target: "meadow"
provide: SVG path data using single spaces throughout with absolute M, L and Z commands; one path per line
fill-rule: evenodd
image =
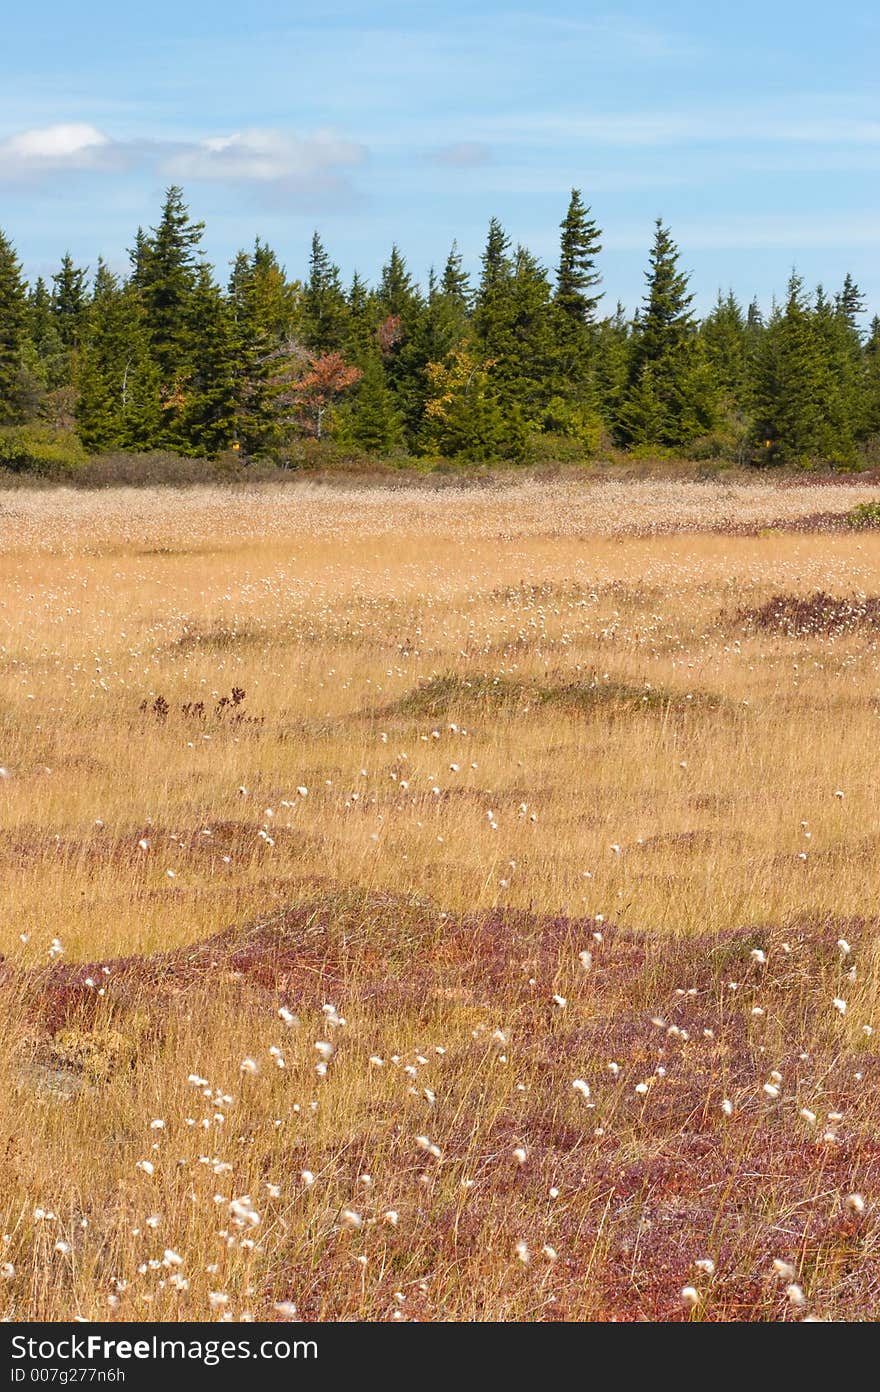
M 0 1317 L 16 1320 L 861 1320 L 875 1318 L 880 1290 L 880 781 L 880 533 L 847 527 L 846 514 L 877 497 L 876 484 L 643 480 L 413 489 L 292 486 L 3 493 L 0 505 Z

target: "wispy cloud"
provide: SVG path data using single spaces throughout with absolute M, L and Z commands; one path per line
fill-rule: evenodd
M 367 153 L 365 147 L 330 130 L 321 130 L 303 137 L 284 130 L 255 128 L 181 145 L 161 160 L 162 173 L 181 179 L 255 183 L 280 185 L 291 191 L 310 190 L 328 183 L 337 184 L 342 170 L 349 170 L 363 162 Z
M 640 60 L 648 63 L 693 62 L 705 59 L 711 50 L 707 42 L 686 34 L 617 16 L 609 16 L 591 19 L 575 19 L 549 16 L 544 13 L 536 15 L 536 19 L 544 28 L 549 27 L 568 39 L 580 39 L 591 43 L 609 58 L 618 55 L 624 56 L 629 63 Z
M 588 113 L 542 112 L 486 119 L 483 127 L 492 139 L 540 146 L 564 141 L 603 146 L 641 147 L 713 144 L 785 143 L 871 146 L 880 145 L 880 120 L 847 115 L 786 115 L 770 111 L 748 115 L 716 108 L 702 110 Z
M 734 250 L 772 248 L 794 251 L 822 248 L 880 247 L 880 214 L 869 211 L 851 214 L 819 211 L 807 216 L 792 214 L 739 216 L 716 220 L 679 221 L 674 228 L 675 238 L 685 255 L 692 251 Z M 607 230 L 606 247 L 615 250 L 641 250 L 646 244 L 646 227 L 626 226 Z
M 428 159 L 435 164 L 462 168 L 483 166 L 490 163 L 493 157 L 491 149 L 485 144 L 475 141 L 459 141 L 438 148 L 430 153 Z
M 575 164 L 559 169 L 533 170 L 501 169 L 481 179 L 481 188 L 487 192 L 504 194 L 534 196 L 550 196 L 566 201 L 573 184 L 579 187 L 588 200 L 599 194 L 623 194 L 682 188 L 694 183 L 705 184 L 707 177 L 704 171 L 695 172 L 685 169 L 646 169 L 642 167 L 627 169 L 586 168 Z

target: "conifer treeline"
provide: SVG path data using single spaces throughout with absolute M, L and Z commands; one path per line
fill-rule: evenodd
M 796 273 L 766 319 L 754 300 L 745 311 L 731 292 L 700 323 L 692 312 L 693 295 L 669 229 L 657 220 L 642 303 L 633 316 L 604 310 L 601 280 L 601 230 L 575 189 L 561 227 L 559 262 L 552 275 L 524 246 L 513 246 L 498 220 L 491 220 L 476 286 L 471 283 L 454 244 L 440 276 L 432 272 L 425 289 L 415 283 L 396 245 L 373 288 L 356 273 L 347 288 L 316 233 L 304 282 L 290 281 L 272 249 L 260 241 L 236 256 L 226 287 L 219 285 L 201 250 L 203 224 L 192 221 L 179 187 L 169 189 L 157 228 L 137 232 L 125 280 L 99 260 L 92 275 L 65 255 L 51 283 L 25 284 L 13 246 L 0 232 L 0 426 L 32 421 L 75 427 L 88 451 L 169 449 L 195 457 L 234 449 L 251 458 L 278 457 L 296 436 L 330 437 L 358 450 L 484 460 L 525 458 L 538 447 L 549 458 L 555 448 L 588 454 L 607 446 L 722 456 L 763 463 L 820 460 L 850 464 L 880 432 L 880 318 L 862 328 L 863 297 L 850 276 L 835 294 L 808 290 Z

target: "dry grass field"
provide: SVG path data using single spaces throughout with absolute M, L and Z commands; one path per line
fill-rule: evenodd
M 644 482 L 426 490 L 277 489 L 11 493 L 0 499 L 0 1153 L 0 1315 L 12 1319 L 218 1320 L 846 1320 L 874 1318 L 880 1299 L 880 667 L 880 535 L 838 527 L 834 517 L 877 495 L 869 486 Z

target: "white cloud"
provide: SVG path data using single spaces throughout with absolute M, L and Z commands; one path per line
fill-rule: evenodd
M 83 123 L 68 123 L 29 130 L 12 136 L 6 143 L 6 149 L 11 155 L 23 158 L 50 159 L 67 158 L 78 155 L 85 151 L 106 145 L 109 139 L 93 126 Z
M 203 180 L 258 185 L 282 198 L 293 194 L 300 198 L 332 199 L 347 191 L 347 172 L 365 158 L 366 148 L 327 128 L 301 137 L 285 130 L 257 128 L 199 139 L 155 140 L 113 138 L 89 123 L 74 121 L 20 131 L 0 140 L 0 183 L 37 182 L 47 175 L 120 173 L 137 167 L 176 181 Z
M 236 182 L 252 182 L 281 185 L 291 190 L 310 189 L 339 180 L 337 171 L 360 164 L 366 155 L 364 147 L 330 130 L 323 130 L 301 137 L 287 131 L 268 129 L 249 129 L 224 136 L 212 137 L 179 146 L 162 160 L 162 171 L 174 178 Z
M 0 174 L 21 177 L 36 173 L 67 168 L 92 168 L 100 165 L 105 154 L 113 148 L 113 142 L 95 127 L 87 123 L 71 122 L 30 129 L 12 135 L 0 142 Z

